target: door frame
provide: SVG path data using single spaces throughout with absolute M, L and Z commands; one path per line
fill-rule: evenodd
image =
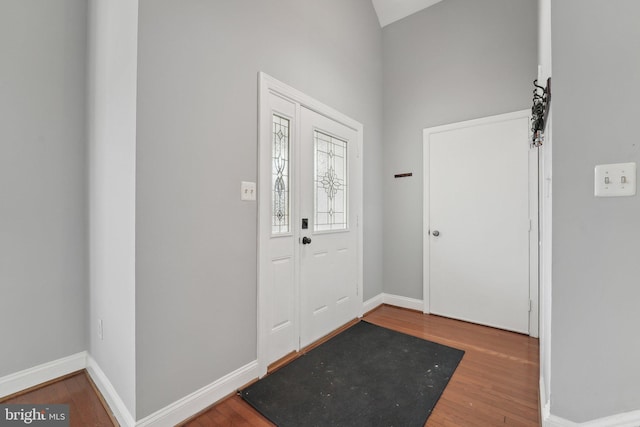
M 269 257 L 269 248 L 268 243 L 271 236 L 271 199 L 261 197 L 262 188 L 271 186 L 271 175 L 272 113 L 269 103 L 269 96 L 275 95 L 296 104 L 296 113 L 294 119 L 293 144 L 300 140 L 300 110 L 304 107 L 350 128 L 356 132 L 357 158 L 352 160 L 358 163 L 358 179 L 360 184 L 353 195 L 358 200 L 356 213 L 358 220 L 356 225 L 357 231 L 357 270 L 358 302 L 357 317 L 363 316 L 363 207 L 363 125 L 355 120 L 300 91 L 295 89 L 263 72 L 258 72 L 258 160 L 257 198 L 258 206 L 257 231 L 257 358 L 259 377 L 265 376 L 269 363 L 266 359 L 268 344 L 268 327 L 267 304 L 269 292 L 265 269 L 260 267 Z M 295 294 L 295 329 L 300 337 L 300 278 L 299 274 L 300 252 L 298 244 L 295 254 L 296 261 Z M 301 233 L 297 224 L 300 219 L 292 215 L 291 221 L 293 225 L 292 231 L 294 239 L 300 239 Z M 294 201 L 297 210 L 298 199 L 297 194 Z M 293 175 L 297 178 L 299 173 L 294 170 Z M 298 339 L 297 351 L 301 350 Z M 298 189 L 292 186 L 294 194 Z
M 460 122 L 423 129 L 423 265 L 423 313 L 430 313 L 430 186 L 430 138 L 432 134 L 501 122 L 526 118 L 530 124 L 530 110 L 522 110 L 514 112 Z M 529 148 L 529 216 L 531 225 L 529 237 L 529 298 L 531 302 L 529 316 L 529 336 L 538 337 L 539 329 L 539 263 L 538 200 L 539 173 L 538 148 Z

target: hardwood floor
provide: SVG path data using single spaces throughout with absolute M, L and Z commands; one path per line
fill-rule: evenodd
M 538 340 L 523 335 L 383 305 L 365 316 L 366 320 L 377 325 L 464 350 L 465 355 L 427 422 L 426 427 L 539 426 L 538 389 L 539 368 L 538 355 Z M 21 395 L 12 397 L 0 403 L 61 403 L 70 405 L 71 426 L 110 426 L 117 425 L 104 408 L 86 373 L 82 371 L 76 374 Z M 188 427 L 228 426 L 246 426 L 257 427 L 273 425 L 235 394 L 184 423 Z
M 509 426 L 539 426 L 538 389 L 539 369 L 538 354 L 538 340 L 523 335 L 388 306 L 383 306 L 364 316 L 366 320 L 377 325 L 464 350 L 465 354 L 460 364 L 426 424 L 427 427 L 447 426 L 456 427 Z M 232 396 L 187 422 L 184 426 L 273 426 L 238 396 Z
M 436 316 L 425 315 L 385 306 L 367 316 L 367 320 L 378 325 L 461 349 L 465 351 L 465 355 L 429 419 L 426 426 L 540 426 L 538 402 L 539 366 L 538 340 L 523 335 Z
M 106 410 L 85 371 L 81 371 L 28 392 L 16 395 L 0 401 L 4 404 L 69 404 L 70 427 L 104 427 L 117 425 Z

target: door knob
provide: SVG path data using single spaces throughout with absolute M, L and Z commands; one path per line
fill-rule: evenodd
M 303 245 L 310 244 L 311 242 L 311 238 L 305 236 L 305 237 L 302 238 L 302 243 Z
M 438 230 L 435 230 L 432 232 L 433 236 L 438 237 L 440 233 L 439 232 Z

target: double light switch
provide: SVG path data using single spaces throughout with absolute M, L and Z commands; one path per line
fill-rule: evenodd
M 636 194 L 636 163 L 624 163 L 601 165 L 595 166 L 595 197 L 601 197 L 632 196 Z
M 256 199 L 256 183 L 254 182 L 243 182 L 245 181 L 241 182 L 241 200 L 246 201 L 255 201 Z

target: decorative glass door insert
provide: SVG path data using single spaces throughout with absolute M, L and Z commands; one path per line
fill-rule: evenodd
M 289 167 L 290 141 L 289 133 L 290 129 L 290 120 L 273 114 L 272 159 L 272 234 L 285 234 L 290 232 L 290 220 Z
M 315 177 L 314 191 L 315 195 L 314 212 L 315 219 L 314 224 L 314 231 L 346 230 L 348 226 L 347 217 L 348 198 L 347 167 L 347 142 L 314 129 Z

